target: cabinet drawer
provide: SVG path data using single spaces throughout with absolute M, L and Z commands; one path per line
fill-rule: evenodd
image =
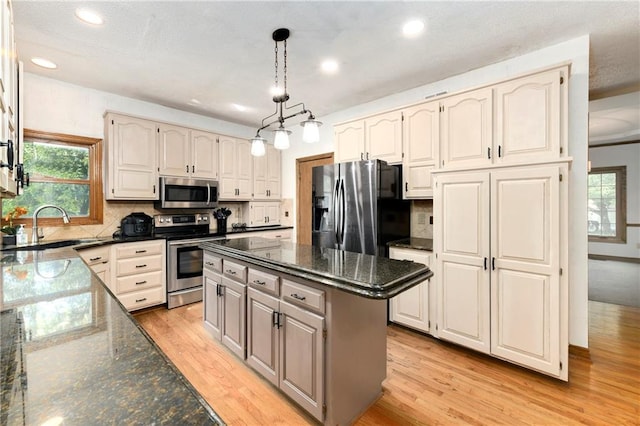
M 109 262 L 110 248 L 109 246 L 103 246 L 99 247 L 78 250 L 79 256 L 90 266 L 98 264 L 105 264 Z
M 140 274 L 131 275 L 117 278 L 116 283 L 116 290 L 117 294 L 146 289 L 149 288 L 162 286 L 162 270 Z
M 166 292 L 161 286 L 152 288 L 136 292 L 127 293 L 122 295 L 119 295 L 118 298 L 125 307 L 130 311 L 150 306 L 161 304 L 166 302 Z
M 144 273 L 153 271 L 162 270 L 164 266 L 162 255 L 156 255 L 154 256 L 148 256 L 136 258 L 123 259 L 116 261 L 116 274 L 118 277 L 126 275 Z
M 222 271 L 222 259 L 205 252 L 203 256 L 203 262 L 204 268 L 206 268 L 213 271 L 221 273 Z
M 264 291 L 275 295 L 279 295 L 279 277 L 274 275 L 263 272 L 250 268 L 249 267 L 248 274 L 248 282 L 250 286 Z
M 284 299 L 303 307 L 310 308 L 321 313 L 325 313 L 325 291 L 319 290 L 286 280 L 283 280 L 282 285 L 282 295 Z
M 164 240 L 158 240 L 149 242 L 118 244 L 115 248 L 116 258 L 120 259 L 124 258 L 145 256 L 157 254 L 161 254 L 165 243 Z
M 246 283 L 247 277 L 247 267 L 224 259 L 223 266 L 223 274 L 228 277 L 242 283 Z

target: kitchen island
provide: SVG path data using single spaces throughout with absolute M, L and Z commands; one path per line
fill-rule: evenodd
M 386 376 L 386 346 L 387 300 L 432 276 L 432 272 L 425 265 L 407 261 L 398 261 L 363 254 L 297 244 L 285 241 L 249 237 L 240 239 L 205 242 L 199 246 L 204 249 L 204 325 L 214 339 L 218 339 L 252 368 L 318 420 L 328 425 L 350 424 L 382 395 L 382 382 Z
M 97 278 L 71 248 L 53 250 L 2 252 L 0 281 L 1 297 L 1 385 L 0 425 L 65 424 L 69 425 L 128 424 L 185 424 L 204 425 L 224 423 L 151 340 L 102 282 Z

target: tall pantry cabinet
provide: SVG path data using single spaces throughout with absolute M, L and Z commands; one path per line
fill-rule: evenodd
M 568 283 L 567 256 L 568 166 L 571 160 L 566 154 L 567 132 L 567 92 L 568 65 L 559 67 L 443 99 L 441 169 L 435 170 L 434 215 L 436 220 L 434 243 L 438 306 L 436 332 L 439 337 L 527 367 L 564 380 L 568 380 Z M 459 128 L 462 122 L 469 123 L 468 129 Z

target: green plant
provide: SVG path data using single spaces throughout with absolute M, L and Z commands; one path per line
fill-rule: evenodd
M 23 215 L 27 213 L 27 208 L 20 206 L 16 206 L 6 214 L 2 217 L 2 221 L 6 223 L 0 229 L 1 232 L 10 235 L 15 235 L 17 231 L 18 227 L 13 225 L 13 220 L 18 218 Z

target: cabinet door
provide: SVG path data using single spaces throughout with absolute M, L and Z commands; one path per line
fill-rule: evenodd
M 267 172 L 268 166 L 269 144 L 266 144 L 267 153 L 263 156 L 257 157 L 253 157 L 253 200 L 268 200 L 267 185 Z
M 195 130 L 191 130 L 190 134 L 191 144 L 191 174 L 193 178 L 218 179 L 218 139 L 217 135 L 211 133 Z
M 267 153 L 268 159 L 266 177 L 266 188 L 269 199 L 275 199 L 279 200 L 281 197 L 281 176 L 282 172 L 281 163 L 282 165 L 281 156 L 281 151 L 276 149 L 271 145 L 267 145 Z
M 221 298 L 219 286 L 221 286 L 221 276 L 210 271 L 205 268 L 203 272 L 204 300 L 204 321 L 205 327 L 213 337 L 219 340 L 221 337 Z
M 266 209 L 267 225 L 279 225 L 281 221 L 280 220 L 280 202 L 271 202 L 266 204 Z
M 390 320 L 422 331 L 429 332 L 429 288 L 430 280 L 426 280 L 421 283 L 403 292 L 390 300 Z M 401 249 L 391 248 L 389 255 L 390 259 L 403 260 L 408 260 L 424 264 L 430 267 L 430 255 L 426 252 L 418 250 Z
M 561 313 L 566 314 L 568 306 L 561 306 L 560 267 L 559 257 L 560 241 L 560 184 L 558 167 L 538 167 L 530 169 L 506 170 L 491 173 L 491 236 L 492 258 L 491 285 L 491 345 L 493 354 L 559 377 L 561 361 L 567 362 L 567 344 L 561 345 Z
M 276 317 L 279 305 L 279 300 L 254 289 L 249 287 L 247 294 L 247 362 L 251 367 L 277 387 L 279 384 L 279 330 L 276 326 Z
M 266 210 L 267 203 L 263 202 L 256 202 L 254 203 L 249 203 L 250 215 L 250 221 L 249 226 L 253 226 L 253 227 L 266 225 L 267 221 L 267 208 Z
M 392 111 L 392 112 L 381 114 L 365 119 L 365 145 L 367 148 L 367 159 L 379 159 L 391 164 L 398 164 L 402 162 L 402 111 Z
M 108 139 L 107 145 L 109 168 L 107 199 L 115 199 L 156 200 L 158 196 L 156 189 L 157 178 L 156 157 L 156 125 L 152 122 L 136 118 L 118 115 L 107 115 Z
M 522 162 L 558 159 L 561 155 L 560 150 L 563 130 L 566 126 L 563 101 L 566 97 L 567 84 L 566 67 L 514 80 L 496 86 L 496 146 L 498 150 L 497 157 L 499 161 L 510 162 Z
M 245 339 L 246 335 L 245 326 L 246 286 L 238 283 L 223 276 L 222 280 L 223 284 L 223 299 L 221 341 L 226 346 L 240 358 L 245 360 Z
M 365 154 L 364 131 L 364 122 L 363 120 L 357 121 L 335 126 L 334 131 L 335 159 L 335 163 L 354 161 L 359 161 L 363 159 Z
M 487 165 L 491 164 L 491 158 L 494 154 L 492 150 L 492 122 L 493 112 L 491 87 L 481 89 L 442 99 L 443 111 L 442 142 L 442 165 L 446 167 L 469 166 Z
M 237 153 L 237 140 L 234 138 L 223 136 L 219 136 L 219 153 L 220 157 L 219 162 L 220 179 L 219 181 L 220 199 L 237 199 Z
M 285 301 L 280 301 L 281 310 L 280 349 L 280 389 L 312 415 L 319 420 L 323 421 L 324 387 L 324 340 L 323 336 L 324 324 L 324 318 L 299 308 Z
M 437 258 L 438 306 L 438 337 L 487 353 L 490 352 L 490 273 L 488 269 L 489 253 L 489 173 L 460 173 L 453 175 L 441 175 L 437 181 L 437 194 L 434 198 L 434 208 L 440 223 L 435 230 L 434 240 L 440 244 L 440 251 Z
M 404 111 L 404 122 L 403 141 L 405 156 L 403 160 L 403 175 L 405 179 L 405 189 L 404 198 L 420 198 L 433 196 L 431 172 L 437 165 L 439 149 L 440 123 L 439 102 L 431 102 L 415 106 Z
M 252 164 L 252 156 L 250 151 L 251 147 L 251 143 L 246 140 L 237 140 L 237 157 L 236 161 L 237 165 L 237 180 L 238 194 L 237 198 L 243 200 L 250 200 L 252 196 L 253 185 Z
M 159 175 L 164 176 L 170 176 L 189 177 L 192 163 L 191 160 L 191 154 L 189 136 L 189 130 L 181 127 L 164 124 L 158 125 L 158 149 Z

